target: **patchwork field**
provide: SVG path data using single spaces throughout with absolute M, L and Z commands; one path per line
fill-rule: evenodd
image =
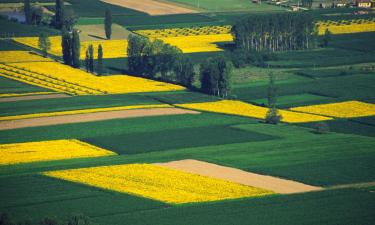
M 372 9 L 346 8 L 318 8 L 318 2 L 314 2 L 312 11 L 302 1 L 302 12 L 294 12 L 288 5 L 300 2 L 277 3 L 242 0 L 64 0 L 64 27 L 77 30 L 80 37 L 80 52 L 73 43 L 66 43 L 63 59 L 61 31 L 53 15 L 57 11 L 54 0 L 31 0 L 31 22 L 23 24 L 24 2 L 20 0 L 2 0 L 0 6 L 14 7 L 5 13 L 14 19 L 0 16 L 0 224 L 99 225 L 133 224 L 138 225 L 232 225 L 236 224 L 275 225 L 297 224 L 310 225 L 372 225 L 374 220 L 375 154 L 375 33 Z M 178 54 L 159 42 L 139 43 L 127 42 L 130 33 L 180 48 Z M 52 45 L 47 55 L 43 58 L 38 36 L 43 33 L 47 35 Z M 106 10 L 111 13 L 112 35 L 108 41 L 105 34 Z M 80 56 L 80 66 L 73 67 L 66 60 L 76 53 Z M 85 60 L 86 50 L 91 43 L 94 48 L 94 58 Z M 103 61 L 97 58 L 99 44 L 104 47 Z M 271 106 L 276 108 L 281 121 L 269 113 Z M 128 44 L 133 47 L 128 57 Z M 333 35 L 324 35 L 327 28 Z
M 15 144 L 6 144 L 0 145 L 0 157 L 1 155 L 0 165 L 4 165 L 22 163 L 45 161 L 68 159 L 73 158 L 96 157 L 114 155 L 115 153 L 88 144 L 77 140 L 58 140 L 56 141 L 32 142 L 21 143 Z
M 267 195 L 273 192 L 237 184 L 222 180 L 182 172 L 157 166 L 144 164 L 130 164 L 128 165 L 123 165 L 60 171 L 45 172 L 44 174 L 48 176 L 98 187 L 121 192 L 130 193 L 135 195 L 153 199 L 167 203 L 179 204 L 184 203 L 212 201 L 245 197 L 254 197 Z

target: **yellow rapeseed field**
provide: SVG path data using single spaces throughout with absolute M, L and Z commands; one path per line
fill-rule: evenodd
M 162 29 L 146 30 L 140 30 L 134 31 L 137 33 L 143 36 L 150 38 L 154 38 L 173 37 L 184 36 L 205 35 L 224 34 L 228 34 L 231 32 L 231 28 L 233 28 L 229 25 L 225 25 L 223 26 L 207 26 L 201 27 L 179 28 Z
M 43 161 L 48 161 L 68 159 L 76 158 L 99 157 L 104 156 L 115 155 L 115 153 L 74 139 L 69 140 L 55 140 L 51 141 L 31 142 L 11 144 L 0 144 L 0 165 L 6 165 L 13 164 L 34 162 Z
M 0 63 L 22 62 L 44 61 L 51 61 L 51 59 L 47 58 L 45 58 L 34 53 L 31 53 L 27 51 L 0 51 Z
M 127 165 L 121 165 L 76 169 L 46 172 L 44 174 L 48 176 L 89 185 L 97 187 L 131 194 L 153 199 L 168 203 L 172 203 L 177 204 L 182 203 L 211 201 L 236 198 L 262 196 L 272 194 L 272 192 L 257 188 L 251 187 L 213 178 L 188 173 L 148 164 L 131 164 Z
M 79 69 L 75 69 L 71 67 L 55 62 L 35 62 L 31 63 L 22 63 L 6 64 L 9 66 L 22 70 L 35 72 L 39 74 L 43 74 L 48 76 L 38 75 L 38 79 L 44 80 L 47 79 L 52 81 L 48 82 L 56 87 L 47 87 L 51 89 L 69 93 L 73 91 L 79 95 L 92 94 L 99 94 L 108 93 L 112 94 L 121 93 L 152 92 L 165 91 L 184 90 L 185 88 L 181 86 L 167 83 L 150 80 L 142 78 L 124 75 L 98 76 L 93 75 Z M 29 78 L 28 82 L 42 87 L 40 80 L 33 83 Z
M 345 102 L 335 103 L 316 105 L 290 108 L 294 111 L 303 112 L 328 116 L 340 118 L 352 118 L 356 117 L 375 116 L 375 104 L 366 103 L 358 101 L 347 101 Z
M 166 43 L 177 47 L 182 50 L 183 53 L 206 52 L 223 51 L 222 49 L 218 47 L 216 43 L 221 42 L 232 42 L 234 37 L 230 34 L 216 34 L 214 35 L 205 35 L 189 36 L 169 37 L 161 38 L 157 38 L 159 39 Z
M 359 20 L 361 21 L 354 20 L 351 20 L 347 21 L 337 22 L 331 21 L 321 22 L 317 23 L 318 27 L 318 34 L 323 36 L 327 28 L 332 34 L 343 34 L 352 33 L 367 32 L 371 32 L 375 31 L 375 21 L 371 20 Z
M 268 108 L 254 105 L 239 101 L 231 100 L 220 100 L 222 101 L 210 102 L 199 103 L 183 104 L 176 104 L 177 106 L 185 108 L 206 111 L 220 113 L 235 115 L 243 116 L 261 119 L 265 119 L 266 115 L 268 111 Z M 299 123 L 329 120 L 333 118 L 323 116 L 294 112 L 283 110 L 279 110 L 280 115 L 281 114 L 283 122 L 294 123 Z
M 89 45 L 92 44 L 94 48 L 94 58 L 97 58 L 97 53 L 98 45 L 101 44 L 103 48 L 103 58 L 112 58 L 127 57 L 127 47 L 128 43 L 127 40 L 104 40 L 102 41 L 85 41 L 81 42 L 81 49 L 80 58 L 85 60 L 85 53 Z M 48 38 L 50 38 L 51 46 L 49 53 L 53 55 L 60 56 L 62 55 L 61 36 L 52 36 Z M 25 45 L 38 49 L 38 37 L 17 37 L 19 38 L 14 38 L 14 40 Z
M 57 116 L 68 115 L 83 114 L 101 112 L 115 111 L 124 110 L 137 109 L 158 108 L 164 108 L 173 107 L 167 104 L 151 104 L 149 105 L 140 105 L 122 106 L 116 107 L 98 108 L 88 109 L 76 110 L 72 110 L 55 112 L 39 113 L 29 114 L 10 116 L 0 116 L 0 121 L 10 120 L 25 119 L 33 118 L 46 117 Z

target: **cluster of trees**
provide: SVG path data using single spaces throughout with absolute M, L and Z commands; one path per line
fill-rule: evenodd
M 64 28 L 63 27 L 62 34 L 62 51 L 64 64 L 74 66 L 72 67 L 79 68 L 80 66 L 80 40 L 78 30 L 74 29 L 70 31 Z
M 278 51 L 297 50 L 310 48 L 315 46 L 314 24 L 311 15 L 307 13 L 278 13 L 280 14 L 262 15 L 252 15 L 239 21 L 232 27 L 232 31 L 236 47 L 244 49 L 247 51 L 272 51 L 270 52 Z
M 229 95 L 231 87 L 231 81 L 230 83 L 232 69 L 232 65 L 224 56 L 219 56 L 214 58 L 210 58 L 204 61 L 200 66 L 200 71 L 201 91 L 205 93 L 213 95 L 224 98 L 227 98 Z
M 49 13 L 45 13 L 42 6 L 40 4 L 36 3 L 33 3 L 31 6 L 30 0 L 24 0 L 24 10 L 25 20 L 26 24 L 41 25 L 48 25 L 51 23 L 52 19 L 52 15 Z
M 313 0 L 302 0 L 301 2 L 302 6 L 308 8 L 312 8 Z
M 138 74 L 146 78 L 155 79 L 158 74 L 161 80 L 174 83 L 178 83 L 191 88 L 194 78 L 194 70 L 193 65 L 189 58 L 188 58 L 182 54 L 181 50 L 175 47 L 164 43 L 160 40 L 150 40 L 146 38 L 134 35 L 130 35 L 128 39 L 128 47 L 127 51 L 128 59 L 128 68 L 131 73 Z
M 102 75 L 103 73 L 104 68 L 103 61 L 103 49 L 101 44 L 100 43 L 98 47 L 98 51 L 97 64 L 95 68 L 94 61 L 94 49 L 93 45 L 89 45 L 86 51 L 85 64 L 86 71 L 92 73 L 96 72 L 98 75 Z
M 29 220 L 27 220 L 15 222 L 13 220 L 9 215 L 5 213 L 1 213 L 0 216 L 0 225 L 95 225 L 91 221 L 89 217 L 82 215 L 74 215 L 70 217 L 67 221 L 59 221 L 59 220 L 47 217 L 37 222 Z

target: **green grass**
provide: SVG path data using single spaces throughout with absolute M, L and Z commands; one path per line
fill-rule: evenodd
M 0 42 L 0 51 L 12 51 L 23 50 L 25 49 L 12 40 L 6 39 L 1 39 Z
M 288 83 L 280 83 L 276 82 L 278 96 L 293 95 L 308 93 L 316 95 L 337 98 L 338 101 L 345 100 L 360 99 L 372 99 L 374 95 L 375 79 L 373 74 L 356 74 L 354 75 L 344 76 L 339 78 L 335 77 L 331 77 L 322 79 L 310 79 L 309 81 Z M 234 88 L 233 92 L 240 100 L 251 101 L 257 99 L 267 98 L 267 84 L 263 85 L 264 86 Z
M 284 125 L 277 126 L 253 122 L 244 118 L 227 117 L 222 115 L 208 114 L 203 114 L 196 116 L 189 115 L 106 121 L 93 123 L 75 124 L 51 127 L 43 127 L 13 130 L 0 132 L 1 142 L 6 143 L 40 140 L 71 138 L 84 138 L 125 134 L 132 134 L 140 132 L 153 132 L 188 128 L 219 125 L 242 124 L 233 127 L 242 130 L 278 137 L 277 139 L 239 143 L 187 148 L 150 152 L 138 154 L 127 154 L 118 156 L 97 158 L 64 160 L 56 162 L 43 162 L 0 167 L 0 175 L 32 173 L 49 170 L 84 167 L 91 166 L 146 162 L 160 162 L 191 158 L 242 169 L 252 172 L 286 178 L 313 185 L 325 186 L 375 181 L 375 176 L 373 172 L 375 168 L 375 145 L 374 138 L 349 134 L 330 133 L 322 135 L 316 134 L 310 129 L 296 126 Z M 176 134 L 168 134 L 172 137 L 176 137 Z
M 30 141 L 36 141 L 60 139 L 73 138 L 86 138 L 100 136 L 104 136 L 120 134 L 128 134 L 138 132 L 152 132 L 175 129 L 182 128 L 190 128 L 206 126 L 238 124 L 255 122 L 253 120 L 248 118 L 206 113 L 202 113 L 198 115 L 184 115 L 162 116 L 138 118 L 126 119 L 119 119 L 96 122 L 70 124 L 42 127 L 37 127 L 0 131 L 0 143 L 14 143 Z
M 3 35 L 14 37 L 14 36 L 18 37 L 29 36 L 37 36 L 40 34 L 39 33 L 43 32 L 49 35 L 58 35 L 60 31 L 51 28 L 38 26 L 28 25 L 23 24 L 9 21 L 8 20 L 0 19 L 0 25 L 1 29 L 0 33 L 3 37 Z
M 52 99 L 45 99 L 25 101 L 11 102 L 0 103 L 0 116 L 17 115 L 37 113 L 46 112 L 51 112 L 72 110 L 85 109 L 95 108 L 110 107 L 132 105 L 157 104 L 161 103 L 157 101 L 143 96 L 133 95 L 101 95 L 99 96 L 77 96 L 68 98 Z
M 52 90 L 45 89 L 40 87 L 34 86 L 28 84 L 13 80 L 3 77 L 0 76 L 0 92 L 1 94 L 14 93 L 18 93 L 35 92 L 50 91 Z M 9 107 L 13 106 L 13 103 L 9 105 Z
M 50 217 L 63 219 L 69 217 L 74 214 L 79 214 L 81 213 L 90 217 L 98 217 L 118 214 L 119 213 L 128 213 L 136 211 L 140 211 L 166 207 L 163 203 L 147 199 L 124 194 L 107 191 L 83 185 L 55 179 L 39 175 L 31 175 L 27 176 L 21 176 L 0 178 L 0 193 L 2 200 L 0 203 L 0 211 L 9 213 L 18 220 L 31 218 L 36 219 L 40 219 L 46 217 Z
M 176 149 L 188 148 L 206 146 L 219 145 L 235 143 L 270 140 L 276 138 L 271 136 L 254 132 L 249 132 L 225 126 L 210 126 L 206 127 L 186 128 L 152 132 L 147 132 L 115 135 L 96 137 L 85 139 L 82 140 L 91 144 L 125 155 L 158 151 Z
M 164 103 L 173 104 L 192 103 L 203 102 L 216 101 L 220 99 L 214 96 L 208 95 L 202 93 L 190 91 L 183 91 L 181 92 L 174 92 L 158 93 L 154 93 L 144 94 L 149 97 L 157 100 Z
M 335 99 L 330 97 L 322 96 L 306 93 L 301 93 L 303 94 L 291 95 L 286 95 L 278 97 L 277 100 L 276 106 L 279 108 L 288 108 L 292 107 L 308 105 L 313 104 L 318 104 L 331 102 L 335 101 Z M 267 98 L 264 98 L 260 99 L 256 99 L 252 101 L 256 103 L 259 104 L 266 105 L 268 104 L 268 100 Z
M 255 224 L 258 225 L 283 225 L 290 224 L 311 225 L 332 225 L 334 224 L 347 225 L 359 224 L 364 225 L 371 225 L 375 219 L 373 212 L 375 208 L 375 195 L 365 190 L 348 189 L 346 190 L 335 190 L 320 192 L 314 192 L 294 195 L 272 196 L 263 198 L 247 199 L 196 205 L 189 205 L 164 209 L 159 209 L 128 214 L 124 214 L 95 218 L 99 223 L 112 224 L 119 224 L 125 221 L 131 225 L 149 224 L 151 220 L 153 225 L 199 225 L 197 224 L 212 225 Z
M 208 0 L 168 0 L 169 1 L 188 5 L 188 6 L 196 8 L 200 10 L 209 11 L 219 12 L 224 11 L 249 11 L 253 12 L 260 11 L 268 11 L 266 12 L 275 11 L 285 11 L 285 9 L 274 6 L 267 4 L 255 4 L 250 1 L 246 0 L 218 0 L 214 1 Z M 198 4 L 199 1 L 199 6 Z

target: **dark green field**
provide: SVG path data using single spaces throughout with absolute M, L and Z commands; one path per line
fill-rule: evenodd
M 13 80 L 4 77 L 0 77 L 0 94 L 13 93 L 20 93 L 33 92 L 37 92 L 50 91 L 50 90 L 39 87 L 33 86 L 28 84 Z M 3 110 L 0 111 L 3 112 Z

